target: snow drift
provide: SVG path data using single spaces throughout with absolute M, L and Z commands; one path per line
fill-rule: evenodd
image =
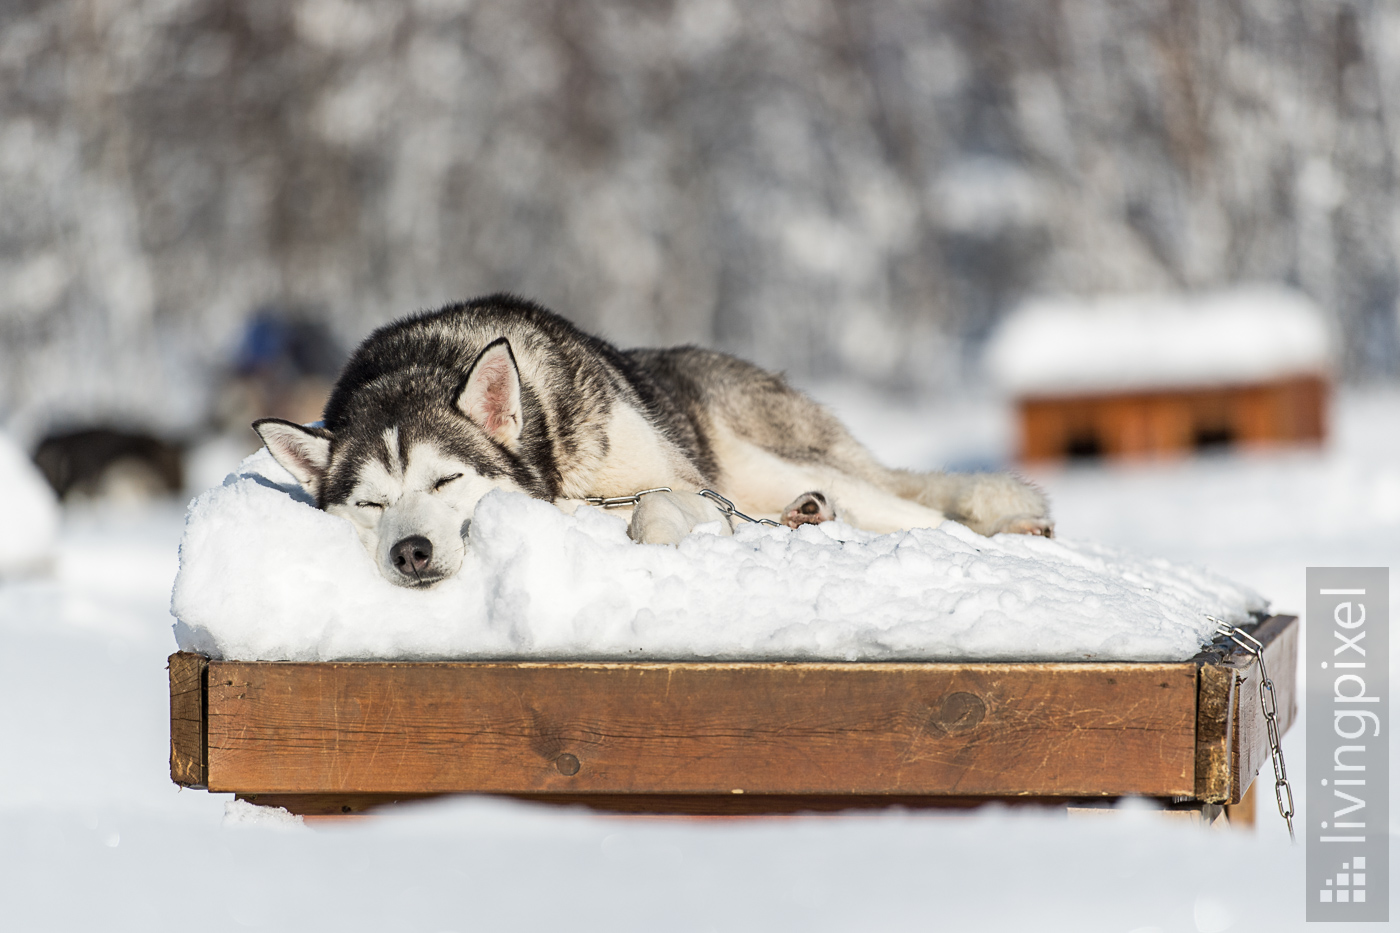
M 956 524 L 876 536 L 836 522 L 790 530 L 744 525 L 732 538 L 697 531 L 676 547 L 634 544 L 620 516 L 585 507 L 574 516 L 520 494 L 493 492 L 476 509 L 462 571 L 428 591 L 406 590 L 383 580 L 347 522 L 317 510 L 289 476 L 262 450 L 218 486 L 190 505 L 172 604 L 179 647 L 226 659 L 277 660 L 503 658 L 644 659 L 934 659 L 1177 660 L 1192 656 L 1213 634 L 1207 614 L 1238 622 L 1266 605 L 1257 595 L 1207 572 L 1088 543 L 1006 535 L 986 539 Z

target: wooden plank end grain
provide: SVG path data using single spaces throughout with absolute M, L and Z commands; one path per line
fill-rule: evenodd
M 186 652 L 177 652 L 168 658 L 170 697 L 170 772 L 172 781 L 183 786 L 202 788 L 207 785 L 206 677 L 208 661 L 203 655 Z
M 1198 698 L 1196 723 L 1195 786 L 1193 796 L 1199 800 L 1218 803 L 1228 800 L 1230 795 L 1232 758 L 1231 752 L 1237 695 L 1234 670 L 1223 664 L 1208 662 L 1201 665 L 1198 676 Z

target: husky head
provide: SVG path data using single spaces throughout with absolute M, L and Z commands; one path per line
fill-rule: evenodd
M 305 427 L 278 419 L 262 419 L 253 425 L 274 458 L 314 496 L 321 509 L 349 520 L 385 577 L 399 586 L 426 587 L 457 572 L 462 563 L 467 530 L 477 502 L 494 487 L 547 496 L 521 456 L 522 431 L 535 398 L 523 388 L 509 343 L 501 337 L 481 352 L 465 379 L 441 368 L 410 367 L 381 375 L 350 391 L 330 427 Z

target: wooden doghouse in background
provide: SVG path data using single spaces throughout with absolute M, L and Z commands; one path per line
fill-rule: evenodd
M 1321 444 L 1325 439 L 1332 341 L 1325 317 L 1311 301 L 1297 292 L 1277 287 L 1258 287 L 1193 296 L 1124 296 L 1086 300 L 1032 300 L 1011 314 L 989 341 L 986 364 L 993 379 L 1014 398 L 1018 414 L 1022 461 L 1106 458 L 1156 458 L 1243 446 Z

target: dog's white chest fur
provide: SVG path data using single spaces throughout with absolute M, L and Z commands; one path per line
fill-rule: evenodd
M 571 465 L 566 478 L 565 494 L 570 497 L 629 495 L 640 490 L 663 486 L 694 491 L 703 487 L 704 481 L 685 457 L 636 410 L 629 405 L 616 404 L 609 414 L 605 431 L 606 449 L 595 448 Z

